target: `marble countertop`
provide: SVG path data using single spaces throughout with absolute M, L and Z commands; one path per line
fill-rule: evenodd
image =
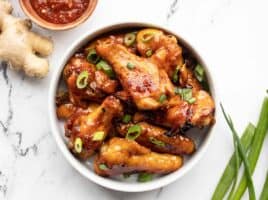
M 29 78 L 20 73 L 12 71 L 3 62 L 0 69 L 0 199 L 20 200 L 37 199 L 41 200 L 54 199 L 60 200 L 109 199 L 131 200 L 174 199 L 209 199 L 233 150 L 231 135 L 221 115 L 218 119 L 211 144 L 201 161 L 187 174 L 177 181 L 163 188 L 154 191 L 132 194 L 117 192 L 100 187 L 83 177 L 69 165 L 57 147 L 49 128 L 47 107 L 48 88 L 53 71 L 59 64 L 59 58 L 67 47 L 81 34 L 111 23 L 133 21 L 151 22 L 165 26 L 177 32 L 197 48 L 210 67 L 216 86 L 218 99 L 223 102 L 232 117 L 240 133 L 249 121 L 256 123 L 262 100 L 268 87 L 268 66 L 267 62 L 268 30 L 267 24 L 268 14 L 267 10 L 268 2 L 264 0 L 251 1 L 247 0 L 204 0 L 200 1 L 192 0 L 137 0 L 133 1 L 119 0 L 100 0 L 92 17 L 82 25 L 75 29 L 67 31 L 55 32 L 42 29 L 35 26 L 34 30 L 52 37 L 55 43 L 55 49 L 53 54 L 50 58 L 51 69 L 49 74 L 45 79 L 37 80 Z M 268 140 L 266 140 L 254 177 L 254 182 L 257 194 L 261 191 L 268 165 L 268 158 L 264 155 L 268 150 Z M 15 16 L 25 16 L 20 8 L 17 0 L 12 0 Z

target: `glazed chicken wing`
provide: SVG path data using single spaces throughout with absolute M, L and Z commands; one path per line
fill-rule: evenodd
M 194 142 L 190 139 L 186 137 L 181 135 L 177 135 L 170 137 L 165 134 L 169 131 L 162 128 L 149 124 L 145 122 L 136 123 L 141 127 L 141 133 L 139 137 L 135 139 L 138 143 L 146 147 L 151 149 L 156 152 L 164 153 L 177 154 L 175 155 L 186 154 L 191 154 L 195 150 L 195 146 Z M 120 134 L 124 136 L 127 134 L 128 130 L 133 124 L 119 124 L 117 128 L 117 130 Z
M 96 173 L 102 176 L 112 176 L 127 173 L 144 172 L 148 173 L 165 174 L 172 172 L 178 169 L 182 166 L 182 157 L 168 154 L 160 154 L 152 152 L 151 150 L 140 145 L 137 142 L 121 138 L 114 137 L 102 146 L 99 154 L 96 158 L 94 164 L 94 169 Z
M 72 57 L 68 63 L 65 67 L 64 72 L 64 77 L 66 81 L 68 89 L 71 102 L 76 105 L 83 107 L 86 107 L 87 105 L 86 101 L 91 100 L 99 102 L 101 100 L 108 94 L 115 92 L 118 84 L 116 80 L 110 79 L 104 72 L 96 70 L 95 66 L 87 61 L 84 57 L 78 54 Z M 76 84 L 78 76 L 82 71 L 86 71 L 88 74 L 87 85 L 84 89 L 79 89 Z
M 82 159 L 86 159 L 90 157 L 101 145 L 106 136 L 109 132 L 111 130 L 113 117 L 114 118 L 121 115 L 123 109 L 121 104 L 119 100 L 112 96 L 108 96 L 99 107 L 94 110 L 88 114 L 83 114 L 74 117 L 75 120 L 71 123 L 67 123 L 66 129 L 67 135 L 70 139 L 69 142 L 69 146 L 73 153 Z
M 123 88 L 131 97 L 134 102 L 139 109 L 146 110 L 153 110 L 158 108 L 162 105 L 159 101 L 160 96 L 163 95 L 171 96 L 174 95 L 174 88 L 166 73 L 163 69 L 158 69 L 157 65 L 152 62 L 148 59 L 140 57 L 134 54 L 129 52 L 123 45 L 117 43 L 112 39 L 110 38 L 104 41 L 99 41 L 96 47 L 98 54 L 110 63 L 117 75 L 117 77 L 120 81 Z
M 182 48 L 178 45 L 177 39 L 173 36 L 164 34 L 164 32 L 160 30 L 154 29 L 144 29 L 140 31 L 139 31 L 137 35 L 137 47 L 139 52 L 142 56 L 147 57 L 147 52 L 151 50 L 153 53 L 151 60 L 168 73 L 169 77 L 172 77 L 174 71 L 177 66 L 182 66 L 183 62 L 182 52 Z

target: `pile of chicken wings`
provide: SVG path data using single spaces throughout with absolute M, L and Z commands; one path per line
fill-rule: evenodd
M 179 169 L 183 163 L 183 156 L 192 154 L 197 149 L 193 140 L 184 134 L 194 127 L 200 129 L 211 126 L 215 123 L 214 114 L 215 107 L 214 102 L 209 92 L 205 71 L 191 52 L 186 48 L 179 44 L 176 37 L 158 29 L 146 28 L 138 30 L 106 34 L 93 40 L 70 58 L 63 71 L 63 77 L 67 87 L 67 91 L 58 93 L 56 98 L 57 112 L 58 119 L 65 120 L 65 134 L 68 139 L 68 147 L 75 156 L 82 160 L 86 160 L 95 155 L 94 162 L 94 171 L 100 176 L 113 176 L 123 174 L 141 173 L 166 174 Z

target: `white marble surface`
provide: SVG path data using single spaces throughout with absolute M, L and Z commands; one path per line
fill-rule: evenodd
M 172 184 L 159 190 L 135 194 L 131 194 L 111 191 L 98 186 L 84 178 L 70 166 L 59 151 L 52 137 L 48 122 L 47 109 L 47 100 L 48 88 L 53 71 L 58 65 L 58 60 L 65 48 L 83 33 L 111 23 L 125 21 L 141 21 L 157 23 L 178 32 L 197 48 L 209 65 L 216 85 L 218 98 L 223 102 L 226 108 L 232 115 L 238 130 L 242 131 L 249 121 L 256 122 L 263 97 L 268 86 L 268 66 L 267 55 L 268 37 L 267 13 L 268 4 L 267 0 L 200 0 L 134 0 L 99 0 L 99 3 L 92 17 L 82 25 L 75 29 L 62 32 L 54 32 L 35 27 L 37 31 L 52 37 L 55 43 L 55 51 L 50 58 L 51 70 L 47 78 L 40 80 L 34 80 L 26 77 L 21 73 L 13 72 L 4 66 L 0 67 L 0 199 L 21 200 L 37 199 L 41 200 L 54 199 L 60 200 L 109 199 L 145 200 L 158 199 L 168 200 L 187 199 L 210 199 L 212 193 L 224 167 L 233 150 L 231 136 L 221 115 L 218 119 L 212 142 L 207 152 L 200 162 L 184 177 Z M 268 151 L 268 141 L 267 139 L 254 176 L 254 183 L 258 194 L 260 193 L 266 172 L 268 168 L 268 160 L 264 153 Z M 16 0 L 12 0 L 15 15 L 24 16 Z

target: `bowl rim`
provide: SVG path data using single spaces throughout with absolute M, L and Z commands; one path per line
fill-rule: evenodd
M 195 166 L 205 153 L 212 139 L 213 134 L 212 133 L 215 127 L 215 124 L 211 127 L 200 147 L 182 167 L 176 171 L 154 180 L 150 182 L 142 183 L 131 183 L 121 182 L 99 176 L 85 166 L 77 159 L 73 156 L 67 147 L 61 135 L 61 132 L 58 126 L 58 120 L 56 116 L 55 95 L 58 87 L 58 83 L 61 78 L 62 71 L 69 58 L 80 48 L 90 40 L 103 33 L 124 28 L 145 27 L 158 28 L 174 35 L 179 39 L 179 42 L 186 46 L 196 57 L 201 63 L 205 69 L 209 84 L 211 94 L 216 105 L 217 100 L 215 94 L 215 86 L 212 80 L 211 73 L 205 62 L 195 48 L 191 45 L 178 34 L 162 26 L 150 23 L 138 22 L 126 22 L 122 23 L 116 23 L 92 30 L 85 33 L 70 45 L 61 58 L 60 65 L 53 73 L 50 84 L 48 101 L 49 119 L 50 124 L 53 135 L 59 148 L 69 163 L 81 174 L 93 182 L 104 187 L 117 191 L 130 192 L 140 192 L 154 190 L 169 184 L 180 178 L 188 172 Z M 215 118 L 217 118 L 217 108 L 215 111 Z
M 32 7 L 30 0 L 19 0 L 20 5 L 24 13 L 34 22 L 38 25 L 44 28 L 57 31 L 66 30 L 74 28 L 79 25 L 86 21 L 93 13 L 97 5 L 98 1 L 99 0 L 90 0 L 89 3 L 88 7 L 80 17 L 73 21 L 69 23 L 63 24 L 57 24 L 49 22 L 39 16 L 36 12 Z

